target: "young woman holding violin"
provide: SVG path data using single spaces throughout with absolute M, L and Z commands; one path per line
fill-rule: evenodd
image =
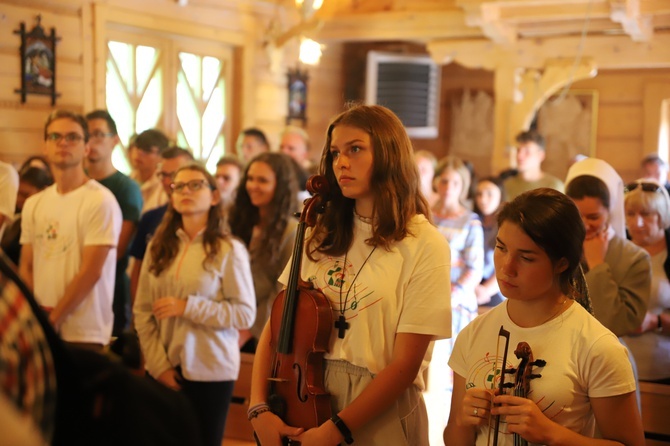
M 177 170 L 172 186 L 173 192 L 167 211 L 150 244 L 142 268 L 134 307 L 135 325 L 144 357 L 146 370 L 155 379 L 168 387 L 181 391 L 189 398 L 199 422 L 203 445 L 220 446 L 234 383 L 239 373 L 240 357 L 238 342 L 238 329 L 247 329 L 252 325 L 255 315 L 255 299 L 248 254 L 242 243 L 224 232 L 224 219 L 220 196 L 214 178 L 200 164 L 189 164 Z
M 450 337 L 449 248 L 443 236 L 430 224 L 430 210 L 419 189 L 419 180 L 411 143 L 399 119 L 385 107 L 358 105 L 337 116 L 328 128 L 320 169 L 328 184 L 330 198 L 306 240 L 301 275 L 326 295 L 334 325 L 330 323 L 328 351 L 325 355 L 324 385 L 329 395 L 332 418 L 311 429 L 288 425 L 268 408 L 268 387 L 273 358 L 270 338 L 272 321 L 266 326 L 260 339 L 254 365 L 249 416 L 261 446 L 278 446 L 289 439 L 298 441 L 301 446 L 333 446 L 354 441 L 365 446 L 409 445 L 428 446 L 427 416 L 421 393 L 424 385 L 422 372 L 429 363 L 433 340 Z M 279 281 L 288 283 L 286 270 Z
M 585 280 L 580 268 L 585 230 L 578 209 L 568 197 L 551 189 L 543 188 L 524 193 L 503 207 L 498 216 L 499 229 L 494 257 L 497 279 L 506 301 L 473 321 L 459 334 L 449 364 L 454 371 L 454 389 L 450 419 L 444 433 L 444 442 L 451 446 L 493 444 L 505 445 L 534 444 L 559 445 L 644 445 L 643 429 L 635 397 L 636 385 L 626 350 L 612 334 L 574 299 L 582 299 Z M 504 357 L 501 334 L 506 335 L 510 351 L 515 349 L 521 361 Z M 513 394 L 506 390 L 508 380 L 515 389 Z

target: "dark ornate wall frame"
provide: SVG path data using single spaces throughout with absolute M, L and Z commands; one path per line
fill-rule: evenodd
M 298 68 L 293 70 L 289 69 L 288 74 L 288 105 L 287 124 L 294 120 L 300 120 L 304 126 L 306 119 L 307 89 L 308 75 L 306 71 L 302 71 Z
M 41 15 L 36 17 L 37 24 L 30 32 L 26 31 L 25 23 L 21 21 L 19 30 L 15 30 L 14 34 L 20 35 L 21 39 L 20 53 L 21 73 L 21 88 L 14 91 L 21 95 L 21 102 L 25 103 L 27 94 L 45 95 L 51 97 L 51 106 L 55 105 L 56 98 L 61 95 L 56 93 L 56 42 L 61 39 L 56 37 L 55 27 L 50 29 L 50 35 L 46 35 L 41 25 Z

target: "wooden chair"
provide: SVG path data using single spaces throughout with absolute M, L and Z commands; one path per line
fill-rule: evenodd
M 646 382 L 639 382 L 641 394 L 641 406 L 643 425 L 648 446 L 665 445 L 670 444 L 670 426 L 668 414 L 670 414 L 670 385 L 659 384 Z

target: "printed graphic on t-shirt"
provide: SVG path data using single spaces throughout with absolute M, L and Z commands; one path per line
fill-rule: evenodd
M 377 303 L 381 300 L 370 285 L 366 283 L 364 278 L 365 274 L 360 274 L 360 267 L 355 265 L 348 259 L 345 266 L 343 258 L 326 257 L 317 263 L 317 273 L 309 279 L 314 281 L 328 298 L 334 311 L 338 312 L 343 309 L 347 320 L 354 318 L 362 311 Z
M 46 221 L 36 235 L 36 242 L 43 250 L 41 255 L 45 258 L 50 258 L 60 256 L 67 252 L 74 245 L 74 240 L 71 234 L 63 233 L 60 227 L 60 222 L 57 220 Z

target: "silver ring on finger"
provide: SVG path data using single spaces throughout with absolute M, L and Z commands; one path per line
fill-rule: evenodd
M 474 416 L 477 417 L 478 415 L 478 409 L 476 406 L 473 411 Z

